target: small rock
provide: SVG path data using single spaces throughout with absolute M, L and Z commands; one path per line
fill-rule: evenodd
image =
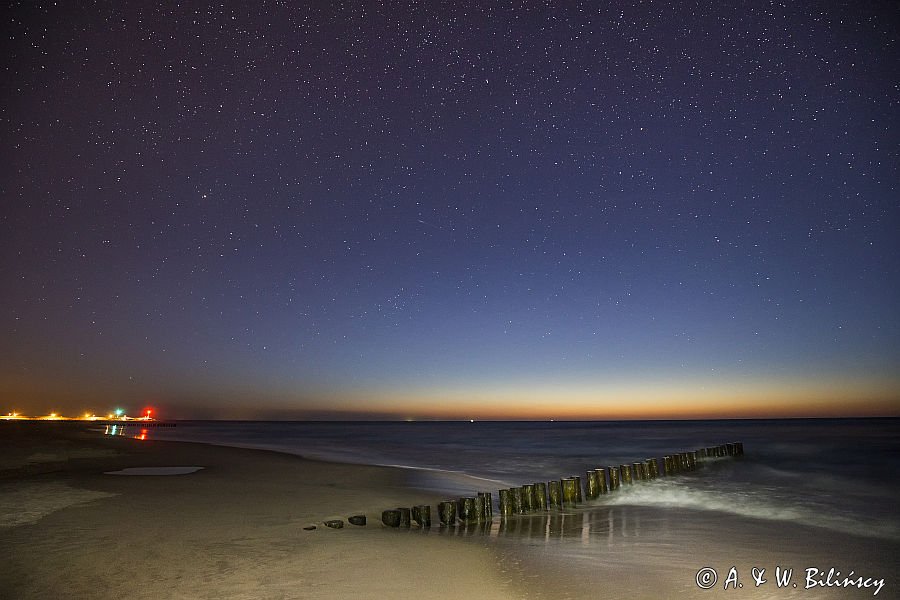
M 324 522 L 324 525 L 330 528 L 339 529 L 343 528 L 344 524 L 343 520 L 339 519 L 329 520 Z
M 316 525 L 308 525 L 303 527 L 303 530 L 310 531 L 315 530 L 317 529 Z
M 367 519 L 365 515 L 356 515 L 348 517 L 348 520 L 350 524 L 358 526 L 365 526 L 367 522 Z

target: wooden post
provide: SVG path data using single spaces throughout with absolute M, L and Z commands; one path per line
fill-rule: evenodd
M 441 524 L 448 526 L 452 526 L 456 525 L 457 515 L 457 505 L 455 501 L 443 501 L 438 504 L 438 513 Z
M 560 480 L 552 480 L 548 482 L 548 487 L 549 503 L 551 507 L 558 508 L 562 506 L 562 486 Z
M 596 499 L 600 494 L 600 487 L 598 473 L 594 470 L 586 471 L 586 480 L 585 495 L 587 499 Z
M 384 510 L 382 513 L 382 521 L 385 526 L 396 528 L 400 526 L 401 520 L 401 514 L 399 510 L 393 509 L 388 510 Z
M 610 491 L 614 491 L 620 487 L 619 474 L 618 468 L 614 466 L 609 466 L 607 470 L 609 477 L 609 483 Z
M 399 507 L 396 509 L 400 514 L 400 519 L 399 526 L 409 528 L 411 523 L 411 512 L 409 508 L 403 507 Z
M 583 502 L 583 497 L 581 480 L 579 476 L 574 476 L 576 483 L 576 502 L 581 503 Z
M 478 492 L 477 497 L 484 497 L 484 505 L 483 520 L 488 521 L 492 520 L 493 516 L 493 501 L 492 496 L 490 492 Z
M 735 442 L 736 457 L 737 456 L 743 456 L 744 454 L 743 442 Z
M 534 511 L 533 492 L 533 484 L 525 484 L 521 486 L 522 493 L 523 509 L 524 513 L 529 513 Z
M 358 526 L 365 526 L 367 522 L 367 519 L 365 515 L 353 515 L 348 518 L 348 522 L 353 525 Z
M 342 519 L 333 519 L 324 521 L 324 526 L 335 529 L 340 529 L 344 527 L 344 523 Z
M 632 484 L 632 475 L 630 466 L 625 464 L 621 464 L 619 468 L 620 479 L 623 485 L 626 484 Z
M 501 518 L 506 518 L 516 513 L 515 512 L 511 491 L 508 489 L 501 489 L 499 492 L 499 509 Z
M 596 468 L 595 471 L 597 474 L 599 486 L 599 490 L 600 494 L 608 494 L 608 487 L 606 475 L 606 470 L 603 468 Z
M 659 467 L 657 458 L 650 458 L 649 461 L 651 476 L 654 479 L 658 478 L 660 475 Z
M 547 511 L 548 498 L 547 485 L 543 482 L 537 482 L 533 484 L 534 488 L 535 510 L 542 511 Z
M 418 505 L 413 507 L 412 511 L 412 515 L 416 522 L 422 527 L 427 528 L 431 526 L 431 505 Z
M 513 504 L 516 514 L 525 514 L 525 510 L 523 506 L 524 501 L 521 487 L 510 488 L 513 500 Z
M 644 480 L 643 463 L 639 462 L 634 462 L 632 465 L 633 469 L 635 482 Z
M 562 489 L 562 501 L 564 506 L 568 505 L 573 506 L 577 504 L 577 500 L 578 494 L 577 495 L 578 482 L 575 477 L 569 477 L 561 479 Z
M 458 499 L 457 505 L 458 517 L 465 524 L 470 524 L 478 521 L 478 514 L 475 497 L 462 497 Z

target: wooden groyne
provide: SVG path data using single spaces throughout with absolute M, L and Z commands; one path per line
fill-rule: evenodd
M 497 490 L 497 511 L 501 524 L 518 516 L 550 512 L 577 506 L 615 492 L 623 486 L 630 486 L 664 477 L 671 477 L 695 470 L 706 462 L 714 459 L 744 456 L 743 442 L 733 442 L 695 450 L 668 454 L 660 458 L 654 457 L 615 466 L 600 467 L 586 471 L 584 478 L 576 475 Z M 490 492 L 478 492 L 474 495 L 445 500 L 437 504 L 437 516 L 441 527 L 472 526 L 488 526 L 494 519 L 494 495 Z M 383 525 L 392 528 L 411 528 L 414 522 L 418 527 L 425 529 L 432 527 L 432 508 L 429 504 L 383 510 L 381 520 Z M 355 515 L 348 518 L 351 525 L 366 526 L 366 515 Z M 330 519 L 322 523 L 327 527 L 335 529 L 344 528 L 342 519 Z M 316 530 L 316 525 L 308 525 L 305 530 Z

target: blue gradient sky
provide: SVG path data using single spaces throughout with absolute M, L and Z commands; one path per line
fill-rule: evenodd
M 898 8 L 893 4 L 648 3 L 495 5 L 286 6 L 272 2 L 179 7 L 138 2 L 87 7 L 14 6 L 4 62 L 2 205 L 0 212 L 0 398 L 6 410 L 71 412 L 153 404 L 171 416 L 303 418 L 309 416 L 584 418 L 849 414 L 898 414 L 900 406 L 900 324 L 898 316 Z

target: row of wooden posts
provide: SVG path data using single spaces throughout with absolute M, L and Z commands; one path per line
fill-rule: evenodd
M 583 487 L 581 477 L 573 476 L 547 482 L 537 482 L 498 491 L 498 508 L 501 519 L 547 510 L 553 508 L 573 507 L 587 500 L 594 500 L 621 487 L 639 481 L 653 480 L 663 475 L 670 476 L 683 472 L 695 470 L 702 461 L 713 458 L 744 455 L 743 445 L 741 441 L 668 455 L 662 457 L 662 470 L 657 458 L 587 471 Z M 438 504 L 437 516 L 442 526 L 455 526 L 458 522 L 466 525 L 493 520 L 493 495 L 489 492 L 478 492 L 475 496 L 443 501 Z M 430 527 L 432 523 L 431 505 L 418 505 L 410 508 L 404 507 L 382 511 L 382 523 L 389 527 L 410 527 L 413 521 L 422 527 Z

